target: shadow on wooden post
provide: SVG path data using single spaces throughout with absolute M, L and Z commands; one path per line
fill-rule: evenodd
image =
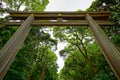
M 32 23 L 34 19 L 34 15 L 32 13 L 25 21 L 18 29 L 8 41 L 1 50 L 0 53 L 0 80 L 2 80 L 4 76 L 9 68 L 16 55 L 23 43 L 25 39 L 31 28 L 31 26 L 30 26 Z
M 120 80 L 120 52 L 118 50 L 108 38 L 104 32 L 92 17 L 88 14 L 87 16 L 86 14 L 86 18 L 89 24 L 89 28 L 92 32 L 97 41 L 101 48 L 103 52 L 103 54 L 105 57 L 111 68 L 115 74 L 118 79 L 119 80 Z

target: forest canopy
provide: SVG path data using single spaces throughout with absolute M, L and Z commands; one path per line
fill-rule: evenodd
M 14 60 L 3 80 L 117 80 L 117 79 L 107 62 L 104 57 L 102 53 L 98 44 L 89 30 L 88 27 L 78 26 L 77 27 L 73 26 L 58 26 L 60 27 L 53 26 L 51 27 L 47 26 L 44 26 L 40 27 L 32 27 L 32 28 L 19 51 Z M 92 4 L 86 11 L 109 11 L 111 15 L 109 16 L 109 20 L 115 22 L 116 24 L 115 26 L 109 27 L 102 27 L 103 31 L 107 34 L 108 38 L 114 43 L 119 50 L 120 50 L 120 15 L 120 0 L 94 0 Z M 37 11 L 44 12 L 45 9 L 49 2 L 49 0 L 1 0 L 0 5 L 0 12 L 1 16 L 10 11 L 21 11 L 20 9 L 24 6 L 24 10 L 23 11 Z M 4 45 L 18 28 L 19 27 L 13 26 L 15 27 L 9 26 L 11 27 L 4 26 L 6 27 L 0 28 L 0 50 Z M 59 56 L 63 57 L 64 62 L 64 66 L 60 71 L 58 74 L 58 70 L 57 57 L 55 51 L 56 49 L 57 51 L 57 46 L 58 42 L 66 42 L 67 44 L 64 49 L 59 52 Z M 0 20 L 0 25 L 6 19 L 1 17 Z M 51 34 L 55 37 L 53 38 L 49 32 L 53 32 L 53 34 Z M 80 11 L 82 10 L 78 10 L 78 12 Z

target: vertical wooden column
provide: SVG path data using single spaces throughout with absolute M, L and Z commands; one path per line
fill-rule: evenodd
M 22 45 L 25 39 L 31 28 L 30 24 L 31 26 L 33 19 L 34 21 L 34 17 L 32 13 L 24 22 L 17 30 L 13 35 L 3 47 L 0 51 L 0 80 L 2 80 L 4 76 L 9 68 L 16 55 L 19 50 L 19 49 Z
M 103 52 L 103 54 L 105 57 L 111 68 L 115 74 L 118 79 L 119 80 L 120 80 L 120 53 L 116 47 L 114 45 L 108 38 L 104 32 L 92 17 L 88 14 L 87 16 L 86 14 L 86 18 L 89 24 L 89 28 L 92 32 L 97 41 L 101 48 Z

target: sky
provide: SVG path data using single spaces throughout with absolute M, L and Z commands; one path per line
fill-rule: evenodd
M 94 0 L 49 0 L 49 3 L 46 8 L 45 11 L 75 11 L 80 10 L 78 9 L 85 11 L 88 7 L 89 9 L 89 7 Z M 60 57 L 59 52 L 60 50 L 64 49 L 64 48 L 67 44 L 62 42 L 60 44 L 59 42 L 57 48 L 58 46 L 58 50 L 55 51 L 56 54 L 58 58 L 57 62 L 59 67 L 58 72 L 60 71 L 60 68 L 61 70 L 64 65 L 64 62 L 62 57 Z
M 49 0 L 49 3 L 46 8 L 45 11 L 75 11 L 79 10 L 79 9 L 84 11 L 85 10 L 88 8 L 89 8 L 89 7 L 94 0 Z M 61 70 L 64 65 L 64 62 L 62 57 L 60 57 L 59 52 L 60 50 L 64 49 L 64 48 L 67 44 L 62 42 L 60 44 L 59 42 L 57 48 L 58 46 L 58 50 L 55 51 L 56 54 L 58 58 L 57 62 L 59 67 L 58 72 L 60 71 L 60 68 Z M 25 8 L 21 7 L 21 10 Z
M 75 11 L 80 10 L 78 9 L 85 10 L 87 7 L 88 9 L 91 4 L 92 2 L 93 1 L 95 0 L 49 0 L 49 4 L 47 6 L 45 11 Z

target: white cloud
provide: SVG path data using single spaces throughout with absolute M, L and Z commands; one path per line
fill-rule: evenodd
M 64 62 L 62 57 L 59 55 L 59 51 L 63 49 L 64 49 L 64 47 L 68 44 L 64 42 L 59 42 L 57 46 L 58 50 L 56 51 L 55 52 L 58 58 L 57 62 L 59 67 L 58 70 L 59 73 L 60 69 L 62 69 L 63 65 L 64 67 Z
M 92 2 L 93 1 L 95 0 L 49 0 L 49 4 L 47 6 L 45 11 L 77 11 L 79 9 L 84 10 L 90 6 Z
M 45 11 L 75 11 L 80 10 L 78 9 L 84 10 L 88 8 L 89 8 L 90 4 L 91 6 L 92 1 L 95 1 L 93 0 L 49 0 L 49 4 L 47 6 Z M 68 44 L 64 43 L 59 43 L 57 47 L 58 47 L 58 50 L 56 51 L 55 52 L 58 57 L 57 64 L 58 62 L 59 69 L 57 70 L 61 71 L 59 70 L 64 66 L 64 62 L 62 58 L 60 57 L 59 52 L 60 50 L 64 49 L 64 47 Z

